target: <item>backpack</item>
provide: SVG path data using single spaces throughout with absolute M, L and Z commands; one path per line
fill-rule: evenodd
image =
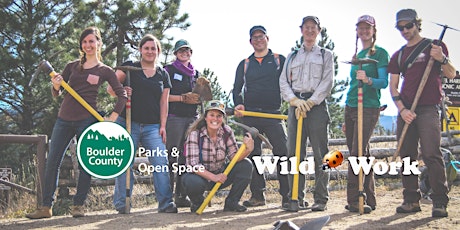
M 401 63 L 401 60 L 404 48 L 406 47 L 406 45 L 402 46 L 399 51 L 398 56 L 398 64 L 399 70 L 402 76 L 404 76 L 405 72 L 406 72 L 407 68 L 410 68 L 417 58 L 428 46 L 432 44 L 432 40 L 424 38 L 417 46 L 408 57 L 404 63 Z
M 246 85 L 246 73 L 249 66 L 250 61 L 249 58 L 246 58 L 244 63 L 244 67 L 243 82 L 244 80 L 243 87 L 243 99 L 244 97 L 244 92 L 248 91 L 247 90 Z M 273 53 L 274 58 L 276 66 L 277 66 L 277 71 L 280 67 L 280 59 L 279 54 L 275 53 Z
M 293 54 L 289 56 L 287 62 L 286 67 L 290 66 L 289 65 L 289 62 L 295 57 L 298 52 L 300 48 L 296 48 L 293 50 Z M 291 89 L 292 87 L 292 74 L 289 75 L 290 77 L 289 79 L 288 77 L 288 68 L 286 68 L 285 71 L 286 71 L 285 73 L 287 82 L 289 82 Z M 323 67 L 324 69 L 324 59 L 325 49 L 322 47 L 320 47 L 321 51 L 320 49 L 322 55 Z
M 445 165 L 446 174 L 446 178 L 448 185 L 449 191 L 454 181 L 457 177 L 458 170 L 459 171 L 460 171 L 456 165 L 460 165 L 460 162 L 456 160 L 452 153 L 448 149 L 442 148 L 441 149 L 441 150 L 443 158 Z M 421 171 L 419 184 L 420 190 L 425 197 L 429 196 L 431 192 L 431 187 L 429 183 L 429 176 L 428 171 L 426 166 L 422 166 L 420 170 Z

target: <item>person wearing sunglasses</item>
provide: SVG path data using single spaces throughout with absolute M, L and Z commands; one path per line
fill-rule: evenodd
M 396 13 L 396 27 L 407 42 L 401 49 L 393 54 L 388 65 L 388 71 L 390 75 L 390 93 L 399 112 L 397 120 L 397 136 L 399 141 L 405 123 L 409 125 L 400 150 L 400 159 L 409 157 L 410 161 L 418 161 L 418 150 L 419 142 L 421 149 L 420 154 L 430 173 L 429 182 L 434 191 L 430 196 L 433 202 L 432 217 L 447 217 L 448 191 L 444 164 L 440 148 L 441 128 L 438 106 L 441 100 L 441 89 L 442 75 L 451 79 L 456 76 L 456 71 L 448 57 L 449 51 L 443 42 L 429 40 L 427 47 L 421 46 L 427 39 L 421 36 L 421 20 L 414 9 L 403 9 Z M 403 187 L 403 204 L 397 207 L 396 213 L 413 213 L 421 211 L 420 202 L 421 194 L 419 188 L 418 175 L 403 175 L 402 179 Z M 428 76 L 426 84 L 420 96 L 416 98 L 417 91 L 430 59 L 434 60 L 431 71 Z M 418 104 L 414 111 L 409 110 L 417 98 Z M 401 89 L 398 88 L 400 79 L 403 79 Z
M 170 91 L 168 116 L 166 125 L 167 135 L 166 145 L 168 150 L 169 164 L 169 171 L 171 182 L 171 187 L 175 192 L 174 200 L 177 207 L 190 207 L 190 202 L 184 194 L 180 181 L 182 176 L 178 173 L 174 172 L 173 164 L 185 165 L 185 158 L 182 154 L 186 131 L 191 123 L 196 120 L 198 104 L 201 102 L 198 94 L 191 92 L 196 83 L 199 73 L 191 63 L 191 59 L 193 51 L 188 40 L 180 39 L 175 44 L 173 53 L 177 59 L 172 63 L 165 66 L 165 70 L 168 71 L 172 87 Z M 180 154 L 173 154 L 177 152 Z
M 389 56 L 386 50 L 375 44 L 377 37 L 376 21 L 374 17 L 369 15 L 360 16 L 356 25 L 356 34 L 355 53 L 351 59 L 362 59 L 369 58 L 378 61 L 377 63 L 362 64 L 361 70 L 358 64 L 352 66 L 350 72 L 350 86 L 347 95 L 345 110 L 345 134 L 349 151 L 351 156 L 358 157 L 358 133 L 363 131 L 363 144 L 362 149 L 366 150 L 363 155 L 369 157 L 369 140 L 378 121 L 380 113 L 380 98 L 381 94 L 380 89 L 388 87 L 388 77 L 387 68 Z M 352 167 L 348 167 L 347 198 L 347 205 L 344 207 L 351 212 L 358 212 L 358 202 L 359 198 L 358 183 L 358 175 L 354 174 Z M 375 187 L 374 173 L 372 169 L 369 174 L 365 175 L 364 184 L 365 199 L 364 213 L 369 213 L 376 208 Z M 358 86 L 360 80 L 363 84 L 362 88 L 363 98 L 363 129 L 358 131 Z M 358 41 L 361 41 L 361 45 L 362 49 L 358 52 Z
M 283 121 L 276 119 L 253 117 L 243 117 L 239 111 L 250 111 L 274 114 L 280 114 L 281 100 L 279 84 L 279 79 L 285 59 L 285 56 L 274 53 L 268 47 L 269 38 L 267 34 L 267 30 L 262 25 L 255 25 L 249 31 L 250 37 L 249 41 L 255 51 L 247 58 L 241 61 L 237 67 L 233 89 L 233 101 L 235 105 L 235 117 L 241 117 L 243 123 L 249 126 L 257 128 L 260 132 L 266 134 L 270 142 L 273 146 L 273 155 L 281 157 L 287 155 L 287 150 L 286 143 L 287 139 Z M 266 202 L 264 192 L 266 188 L 266 181 L 263 174 L 259 174 L 257 170 L 254 169 L 250 185 L 251 195 L 250 199 L 243 202 L 246 207 L 264 206 Z M 277 178 L 279 182 L 279 192 L 281 196 L 281 204 L 288 202 L 289 185 L 287 175 L 280 174 L 281 168 L 279 162 L 277 165 Z M 249 157 L 254 164 L 253 157 L 262 155 L 262 143 L 259 139 L 255 139 L 255 148 Z
M 192 124 L 187 132 L 187 137 L 185 143 L 186 166 L 194 170 L 183 175 L 181 180 L 185 191 L 191 202 L 191 212 L 196 212 L 204 200 L 204 192 L 211 189 L 218 182 L 222 183 L 220 188 L 224 188 L 232 185 L 229 194 L 225 200 L 224 211 L 244 212 L 248 209 L 239 203 L 244 191 L 250 182 L 253 169 L 252 164 L 246 157 L 251 153 L 254 148 L 254 141 L 248 132 L 243 139 L 246 149 L 242 154 L 228 175 L 223 174 L 224 171 L 228 164 L 236 154 L 238 148 L 233 131 L 229 126 L 224 123 L 225 113 L 225 105 L 217 99 L 209 102 L 205 109 L 204 114 Z

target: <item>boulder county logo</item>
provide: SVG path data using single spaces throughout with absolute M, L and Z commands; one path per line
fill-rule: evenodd
M 129 133 L 121 126 L 112 122 L 97 122 L 85 129 L 78 141 L 77 148 L 77 156 L 80 164 L 86 172 L 95 177 L 103 179 L 108 179 L 116 177 L 125 172 L 132 162 L 134 158 L 134 147 L 132 139 Z

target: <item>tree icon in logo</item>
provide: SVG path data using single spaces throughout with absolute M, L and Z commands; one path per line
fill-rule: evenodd
M 108 179 L 116 177 L 126 171 L 133 161 L 135 152 L 131 136 L 122 126 L 112 122 L 97 122 L 85 129 L 78 141 L 77 148 L 77 156 L 80 164 L 86 172 L 95 177 L 103 179 Z

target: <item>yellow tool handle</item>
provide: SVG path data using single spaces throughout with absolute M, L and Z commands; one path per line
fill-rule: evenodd
M 211 200 L 221 185 L 223 183 L 217 182 L 212 189 L 201 205 L 197 210 L 196 213 L 200 215 Z M 224 171 L 223 173 L 224 175 L 228 175 L 243 153 L 246 149 L 246 145 L 243 143 Z
M 301 145 L 302 131 L 303 121 L 303 117 L 300 117 L 298 120 L 297 128 L 296 143 L 295 155 L 296 159 L 296 171 L 297 173 L 293 175 L 293 179 L 292 192 L 291 200 L 298 200 L 298 194 L 299 174 L 300 154 Z
M 99 121 L 104 121 L 104 118 L 93 108 L 72 88 L 64 81 L 61 81 L 61 86 L 69 93 L 89 112 Z M 52 71 L 49 75 L 53 78 L 54 78 L 57 73 L 54 71 Z
M 264 113 L 258 112 L 249 111 L 235 110 L 243 114 L 243 116 L 249 116 L 265 118 L 272 118 L 276 119 L 287 120 L 288 116 L 287 115 L 277 114 Z

